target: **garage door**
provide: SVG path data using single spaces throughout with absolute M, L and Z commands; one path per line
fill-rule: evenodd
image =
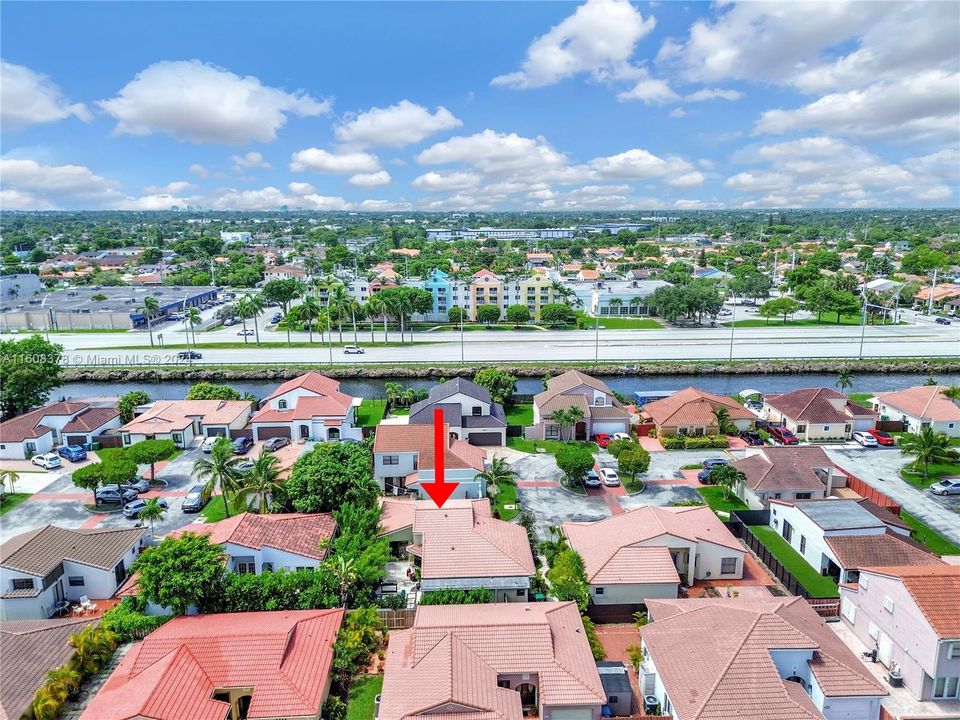
M 609 421 L 607 422 L 594 422 L 592 425 L 592 430 L 594 434 L 599 433 L 606 433 L 611 434 L 617 432 L 627 432 L 627 421 Z
M 478 446 L 503 445 L 503 439 L 501 434 L 495 432 L 489 433 L 471 433 L 468 440 L 469 444 Z
M 256 429 L 256 437 L 261 440 L 263 440 L 275 437 L 291 438 L 291 432 L 289 427 L 282 426 L 280 427 L 260 427 Z
M 590 720 L 592 717 L 592 712 L 590 708 L 558 708 L 554 707 L 550 712 L 551 720 Z
M 226 429 L 222 427 L 206 427 L 205 432 L 207 437 L 217 437 L 226 436 Z
M 87 441 L 85 435 L 66 435 L 65 438 L 65 445 L 84 445 Z

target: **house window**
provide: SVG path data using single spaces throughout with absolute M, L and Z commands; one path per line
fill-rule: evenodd
M 951 677 L 937 677 L 934 683 L 933 699 L 954 699 L 958 697 L 958 689 L 960 689 L 960 677 L 955 676 Z
M 255 574 L 255 564 L 253 561 L 247 562 L 241 562 L 236 562 L 236 568 L 235 572 L 242 574 Z
M 795 495 L 795 499 L 802 500 L 807 499 L 811 499 L 812 497 L 812 493 L 810 492 L 805 492 L 801 493 L 796 493 Z
M 805 536 L 801 535 L 800 540 L 800 552 L 802 555 L 805 551 L 806 547 L 806 540 Z
M 34 580 L 31 578 L 16 578 L 12 580 L 13 584 L 13 590 L 25 590 L 34 588 Z
M 288 405 L 287 404 L 287 400 L 283 399 L 282 399 L 278 401 L 278 409 L 283 410 L 287 409 Z
M 559 426 L 555 425 L 548 425 L 545 430 L 545 439 L 559 439 Z
M 823 429 L 825 433 L 828 432 L 830 432 L 830 426 L 828 425 L 824 425 Z
M 604 595 L 605 589 L 604 587 L 595 587 L 594 590 L 595 595 Z
M 723 558 L 721 561 L 721 574 L 731 574 L 736 573 L 737 569 L 737 557 L 731 557 L 729 558 Z
M 862 590 L 867 590 L 869 586 L 869 577 L 861 575 L 859 579 L 859 585 Z
M 844 426 L 844 431 L 847 435 L 848 434 L 851 432 L 851 427 L 849 424 Z
M 884 596 L 883 603 L 883 609 L 892 614 L 895 606 L 893 600 L 888 597 L 889 596 Z
M 797 432 L 798 434 L 802 434 L 806 433 L 806 425 L 797 425 Z
M 473 406 L 472 409 L 472 415 L 474 416 L 478 416 L 482 415 L 482 407 L 480 406 Z
M 774 493 L 773 495 L 773 499 L 781 499 L 781 493 Z
M 595 406 L 604 406 L 605 404 L 605 397 L 602 395 L 600 395 L 595 398 Z
M 182 433 L 173 433 L 172 436 L 173 442 L 180 447 L 183 443 L 183 437 Z
M 122 435 L 122 439 L 123 445 L 127 446 L 131 445 L 131 439 L 129 434 L 127 433 L 123 433 Z
M 497 686 L 501 688 L 508 689 L 510 689 L 511 684 L 509 680 L 501 680 L 497 682 Z
M 871 639 L 877 640 L 879 635 L 879 628 L 872 622 L 870 622 L 868 628 L 868 634 Z
M 948 429 L 954 429 L 955 427 L 955 423 L 949 423 L 948 425 Z
M 960 658 L 960 642 L 952 642 L 947 644 L 947 658 L 950 659 Z
M 393 465 L 399 465 L 399 456 L 395 455 L 385 455 L 382 459 L 382 463 L 384 466 Z
M 516 592 L 516 596 L 519 597 L 524 597 L 527 590 L 523 589 L 517 589 Z
M 611 704 L 615 704 L 619 702 L 619 697 L 614 695 L 608 697 L 608 703 Z
M 74 587 L 81 587 L 85 585 L 85 580 L 83 576 L 69 576 L 68 579 L 69 586 Z

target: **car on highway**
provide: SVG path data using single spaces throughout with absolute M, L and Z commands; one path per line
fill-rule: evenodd
M 133 490 L 139 493 L 147 492 L 150 488 L 150 483 L 143 476 L 137 476 L 134 480 L 128 483 L 124 483 L 120 485 L 120 488 L 124 490 Z
M 194 350 L 185 350 L 187 351 L 182 351 L 177 354 L 177 358 L 180 360 L 185 360 L 202 359 L 203 355 L 199 352 Z
M 951 325 L 951 320 L 948 319 L 944 317 L 938 317 L 935 319 L 935 323 L 948 326 Z
M 798 445 L 800 440 L 789 430 L 783 427 L 769 426 L 767 431 L 775 441 L 783 445 Z
M 878 444 L 882 446 L 894 446 L 896 442 L 895 438 L 888 433 L 880 430 L 872 429 L 867 431 L 870 435 L 874 437 Z
M 364 349 L 358 346 L 354 345 L 346 345 L 343 350 L 344 354 L 364 354 Z
M 762 438 L 757 431 L 747 430 L 739 431 L 739 437 L 751 446 L 761 446 L 765 444 Z
M 290 439 L 285 437 L 273 437 L 266 440 L 263 445 L 263 450 L 270 452 L 274 452 L 286 446 L 290 445 Z
M 213 448 L 222 436 L 209 436 L 205 438 L 201 444 L 200 448 L 202 452 L 207 454 L 211 453 Z
M 184 499 L 182 503 L 182 509 L 184 513 L 192 513 L 199 512 L 206 504 L 209 500 L 209 496 L 204 493 L 204 485 L 198 484 L 191 487 Z
M 928 488 L 931 493 L 938 495 L 960 495 L 960 478 L 948 478 L 936 483 L 929 488 Z
M 87 458 L 87 453 L 86 449 L 79 445 L 66 445 L 58 448 L 58 455 L 72 462 L 78 462 Z
M 122 511 L 125 517 L 132 518 L 139 518 L 141 512 L 145 509 L 147 502 L 142 499 L 137 499 L 124 505 Z M 162 508 L 167 509 L 169 504 L 165 498 L 158 498 L 158 503 Z
M 609 434 L 605 433 L 598 433 L 594 435 L 594 442 L 601 448 L 606 448 L 609 444 L 612 438 Z
M 116 504 L 133 502 L 139 496 L 136 490 L 122 490 L 117 484 L 112 485 L 105 485 L 96 491 L 95 498 L 97 503 L 112 503 Z
M 877 447 L 879 443 L 873 435 L 867 432 L 858 431 L 853 433 L 852 438 L 859 444 L 864 447 Z
M 45 453 L 37 455 L 31 458 L 32 464 L 37 465 L 45 469 L 52 469 L 61 467 L 61 459 L 56 453 Z
M 256 332 L 252 329 L 245 329 L 247 330 L 242 330 L 237 332 L 237 335 L 243 337 L 253 336 Z
M 616 471 L 610 468 L 601 468 L 600 473 L 604 485 L 608 486 L 615 487 L 620 485 L 620 479 Z
M 248 436 L 242 436 L 235 439 L 232 444 L 234 454 L 238 455 L 242 455 L 250 450 L 254 443 L 253 439 Z

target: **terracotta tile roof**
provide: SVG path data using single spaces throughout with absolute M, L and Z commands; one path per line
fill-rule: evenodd
M 756 453 L 730 463 L 745 475 L 747 485 L 756 491 L 769 492 L 792 491 L 825 491 L 825 484 L 813 469 L 832 468 L 833 464 L 822 448 L 806 446 L 795 446 L 791 447 L 766 447 Z
M 678 716 L 688 720 L 727 720 L 732 717 L 760 720 L 809 720 L 823 717 L 810 703 L 800 698 L 790 682 L 781 677 L 771 656 L 771 650 L 807 650 L 811 651 L 810 669 L 827 698 L 858 696 L 882 696 L 888 693 L 802 598 L 791 597 L 766 599 L 748 598 L 673 600 L 647 600 L 647 607 L 653 622 L 644 628 L 643 638 Z
M 960 407 L 941 393 L 947 386 L 915 386 L 898 392 L 879 393 L 875 396 L 880 402 L 904 412 L 912 416 L 937 421 L 953 421 L 960 420 Z
M 380 498 L 381 511 L 379 531 L 381 535 L 388 534 L 407 528 L 412 528 L 416 511 L 423 508 L 435 509 L 437 505 L 431 500 L 418 500 L 386 498 Z M 474 500 L 458 499 L 453 499 L 446 501 L 444 508 L 472 508 L 475 515 L 491 517 L 491 512 L 488 498 Z
M 337 391 L 329 395 L 319 396 L 301 396 L 297 400 L 294 408 L 286 410 L 277 410 L 266 406 L 257 412 L 251 419 L 251 423 L 284 422 L 307 420 L 317 417 L 331 417 L 338 418 L 337 425 L 341 424 L 341 419 L 346 416 L 352 404 L 353 398 Z
M 598 390 L 612 397 L 612 393 L 608 386 L 602 381 L 577 370 L 569 370 L 548 380 L 546 389 L 534 396 L 534 402 L 541 407 L 550 400 L 558 396 L 582 385 Z
M 944 565 L 943 561 L 928 551 L 920 544 L 888 530 L 884 533 L 876 535 L 827 535 L 824 539 L 844 569 L 856 569 L 875 566 L 909 566 Z
M 250 402 L 242 400 L 233 401 L 219 400 L 186 400 L 168 401 L 160 400 L 155 402 L 151 408 L 122 427 L 123 431 L 133 434 L 147 434 L 167 433 L 186 429 L 197 417 L 204 425 L 228 425 L 238 418 L 250 412 L 251 408 Z
M 804 421 L 817 424 L 846 423 L 857 417 L 876 417 L 876 413 L 848 400 L 847 396 L 828 388 L 805 388 L 782 394 L 765 397 L 766 403 L 791 419 Z
M 323 702 L 332 662 L 334 643 L 343 618 L 343 609 L 238 613 L 176 617 L 133 646 L 81 716 L 81 720 L 125 720 L 144 717 L 154 720 L 224 720 L 229 705 L 212 697 L 215 690 L 236 687 L 253 687 L 247 718 L 316 718 Z
M 0 717 L 14 719 L 26 714 L 36 692 L 45 682 L 47 672 L 66 663 L 74 655 L 74 648 L 68 644 L 68 638 L 90 624 L 96 625 L 98 620 L 66 618 L 59 620 L 5 621 L 0 628 L 0 674 L 3 678 L 0 688 Z
M 548 418 L 555 410 L 565 410 L 572 407 L 578 407 L 583 413 L 585 418 L 589 417 L 591 411 L 585 396 L 581 394 L 574 394 L 568 395 L 558 394 L 540 403 L 539 403 L 541 418 Z M 536 395 L 535 401 L 541 395 Z
M 656 425 L 669 427 L 684 426 L 716 426 L 714 411 L 721 407 L 726 409 L 731 420 L 755 420 L 756 416 L 740 404 L 729 398 L 702 391 L 692 387 L 688 387 L 665 398 L 645 404 L 643 408 L 644 414 L 650 417 Z
M 579 279 L 584 280 L 598 280 L 600 276 L 599 271 L 595 270 L 585 269 L 581 269 L 578 274 Z
M 132 528 L 101 530 L 77 530 L 48 525 L 11 538 L 0 546 L 0 566 L 43 577 L 53 570 L 64 560 L 70 561 L 106 570 L 112 570 L 128 551 L 139 542 L 140 538 L 147 532 L 147 528 Z
M 6 442 L 20 442 L 25 439 L 41 437 L 52 430 L 48 427 L 43 425 L 41 420 L 45 417 L 55 416 L 59 417 L 75 415 L 88 407 L 87 403 L 58 402 L 29 412 L 6 421 L 0 424 L 0 436 Z
M 434 469 L 434 429 L 432 425 L 379 425 L 376 430 L 373 453 L 390 453 L 413 452 L 418 453 L 418 466 L 420 470 Z M 448 445 L 444 458 L 445 467 L 457 469 L 473 468 L 480 471 L 484 470 L 485 454 L 483 448 L 472 446 L 462 440 L 450 440 L 447 432 Z
M 665 536 L 679 537 L 694 542 L 709 542 L 742 554 L 745 550 L 709 507 L 661 507 L 648 505 L 593 523 L 563 523 L 561 527 L 570 544 L 583 558 L 588 579 L 594 584 L 613 583 L 677 582 L 676 569 L 670 574 L 661 554 L 653 553 L 637 553 L 637 549 L 652 550 L 656 539 Z M 650 563 L 649 568 L 634 560 Z
M 492 518 L 487 511 L 474 512 L 477 506 L 483 504 L 489 508 L 489 501 L 485 499 L 465 507 L 458 505 L 446 505 L 441 509 L 419 504 L 415 510 L 413 528 L 415 534 L 422 535 L 422 561 L 421 572 L 423 580 L 458 578 L 514 577 L 527 577 L 535 575 L 535 567 L 526 531 L 520 526 Z
M 863 570 L 898 578 L 911 595 L 933 630 L 942 639 L 960 639 L 960 615 L 956 610 L 956 600 L 960 595 L 960 566 L 954 565 L 932 566 L 904 566 L 863 568 Z
M 589 411 L 589 416 L 593 419 L 630 419 L 630 413 L 622 407 L 609 405 L 603 406 L 590 406 Z
M 597 710 L 607 700 L 574 602 L 546 602 L 529 604 L 511 603 L 463 606 L 420 606 L 412 628 L 390 634 L 379 720 L 430 718 L 441 720 L 520 720 L 523 716 L 517 691 L 496 688 L 497 675 L 536 674 L 543 707 L 589 706 Z M 444 713 L 435 711 L 455 703 L 462 706 Z
M 265 401 L 286 393 L 293 390 L 302 388 L 321 395 L 327 395 L 339 391 L 340 383 L 315 371 L 311 371 L 296 378 L 290 380 L 280 385 Z
M 320 549 L 320 544 L 330 540 L 336 531 L 336 522 L 330 513 L 311 513 L 259 514 L 244 512 L 224 520 L 197 526 L 191 525 L 172 531 L 169 535 L 179 535 L 187 532 L 199 534 L 210 533 L 210 542 L 216 544 L 230 543 L 259 550 L 265 546 L 321 561 L 326 557 L 326 550 Z
M 114 408 L 89 408 L 78 415 L 62 428 L 62 433 L 74 433 L 79 432 L 84 433 L 92 431 L 97 429 L 120 415 L 119 411 Z

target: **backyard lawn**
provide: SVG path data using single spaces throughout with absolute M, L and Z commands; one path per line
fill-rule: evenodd
M 373 675 L 362 675 L 355 678 L 349 694 L 347 713 L 347 720 L 373 720 L 375 711 L 375 698 L 381 693 L 384 677 L 380 674 Z
M 357 411 L 357 425 L 361 427 L 374 427 L 378 425 L 383 418 L 386 408 L 386 400 L 380 399 L 363 399 Z
M 410 412 L 410 407 L 393 407 L 390 411 L 391 416 L 397 417 L 402 416 L 409 416 Z
M 706 486 L 697 488 L 697 491 L 714 511 L 730 512 L 748 509 L 747 505 L 741 500 L 735 494 L 731 493 L 729 499 L 724 499 L 722 487 L 716 486 Z
M 23 502 L 32 495 L 29 493 L 10 493 L 2 495 L 4 496 L 0 500 L 0 515 L 2 515 L 13 509 L 18 505 Z
M 517 497 L 517 489 L 514 484 L 502 483 L 497 483 L 500 491 L 495 500 L 494 507 L 495 511 L 499 514 L 501 520 L 508 521 L 514 518 L 520 511 L 516 509 Z M 515 505 L 514 509 L 506 509 L 504 505 Z
M 764 545 L 796 579 L 807 591 L 813 597 L 838 597 L 838 587 L 832 578 L 822 576 L 773 529 L 767 525 L 754 525 L 749 528 Z
M 868 402 L 870 398 L 874 396 L 874 393 L 848 393 L 848 397 L 852 402 L 868 409 L 872 409 L 872 405 Z
M 932 552 L 939 555 L 960 555 L 960 547 L 941 535 L 917 518 L 901 508 L 900 516 L 913 530 L 913 539 L 927 547 Z
M 207 523 L 217 522 L 225 518 L 224 504 L 221 495 L 214 495 L 199 514 L 204 517 Z M 245 502 L 245 498 L 239 497 L 229 502 L 230 508 L 231 516 L 246 511 Z
M 519 437 L 507 437 L 507 447 L 523 452 L 530 453 L 536 453 L 538 448 L 543 448 L 547 454 L 555 454 L 558 450 L 567 445 L 575 445 L 588 448 L 592 452 L 597 452 L 599 447 L 593 442 L 563 442 L 556 440 L 538 440 L 534 441 Z
M 508 425 L 523 426 L 531 426 L 533 423 L 533 404 L 516 404 L 509 407 L 506 411 L 506 419 Z

